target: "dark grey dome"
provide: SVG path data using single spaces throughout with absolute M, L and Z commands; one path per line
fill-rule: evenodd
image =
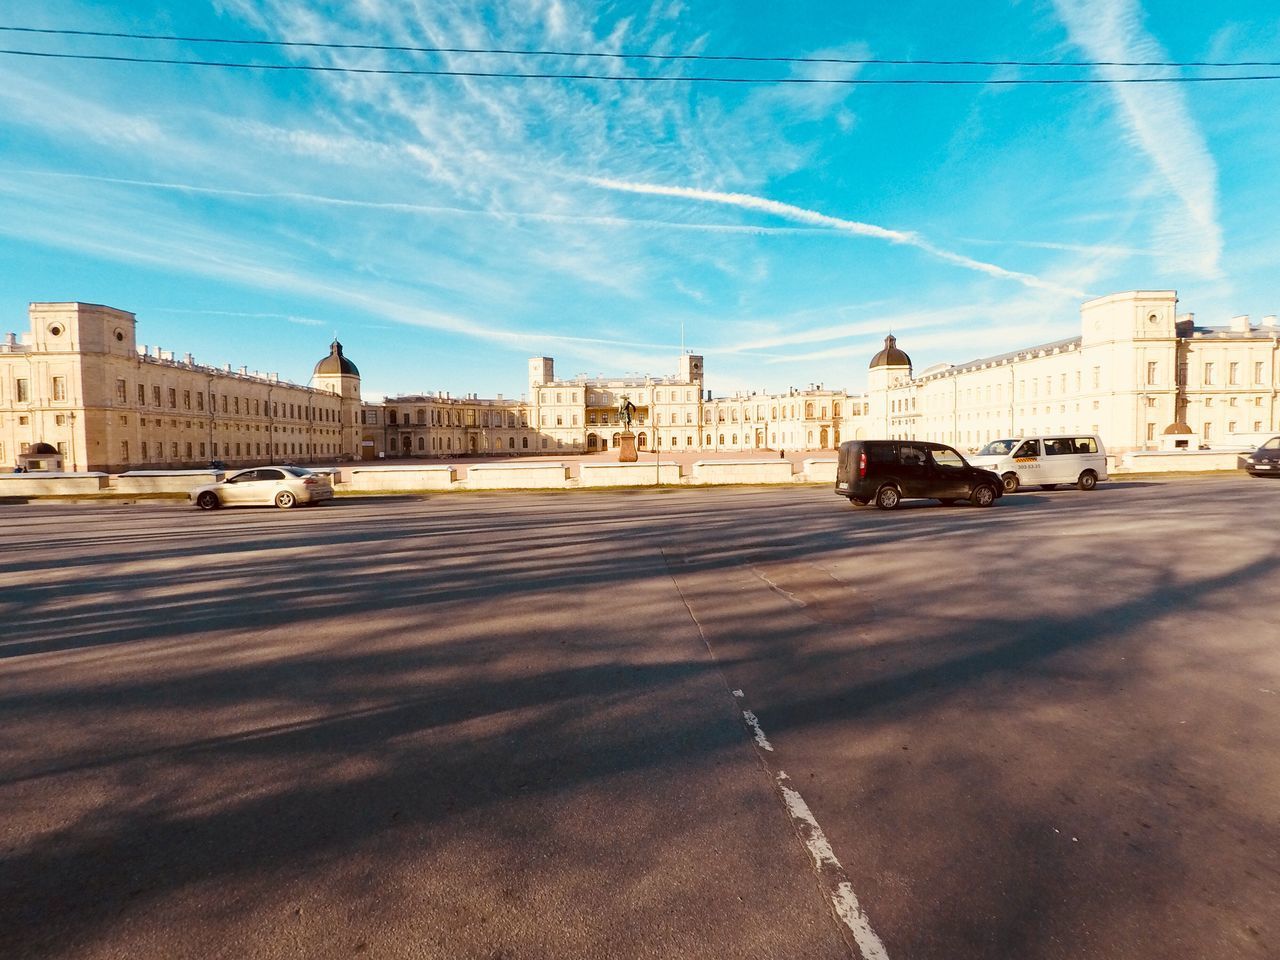
M 357 377 L 361 376 L 356 365 L 344 356 L 341 343 L 335 339 L 331 345 L 331 351 L 329 355 L 317 363 L 312 375 L 349 375 Z
M 911 366 L 910 357 L 903 351 L 896 347 L 897 339 L 891 334 L 885 338 L 885 348 L 875 355 L 870 364 L 870 368 L 874 368 L 886 366 Z

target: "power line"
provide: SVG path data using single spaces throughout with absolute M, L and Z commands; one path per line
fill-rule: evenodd
M 9 49 L 0 49 L 0 55 L 53 59 L 208 67 L 234 69 L 376 75 L 516 79 L 546 79 L 625 82 L 760 84 L 914 85 L 959 86 L 988 85 L 1082 85 L 1231 82 L 1280 80 L 1280 74 L 1270 75 L 1133 77 L 1013 78 L 986 79 L 976 78 L 856 78 L 750 77 L 683 75 L 621 75 L 577 73 L 491 71 L 415 68 L 370 68 L 306 64 L 274 64 L 97 54 L 78 54 Z
M 627 53 L 533 49 L 413 46 L 405 45 L 225 38 L 44 28 L 0 25 L 0 31 L 48 35 L 253 46 L 441 54 L 528 56 L 630 60 L 865 65 L 946 66 L 1005 66 L 1078 68 L 1087 67 L 1280 67 L 1280 61 L 1103 61 L 935 59 L 856 58 L 683 54 Z

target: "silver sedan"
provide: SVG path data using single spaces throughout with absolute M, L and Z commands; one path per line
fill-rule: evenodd
M 299 504 L 314 505 L 333 497 L 333 489 L 328 476 L 295 466 L 264 466 L 230 473 L 219 482 L 202 486 L 191 491 L 190 499 L 199 508 L 209 510 L 228 505 L 274 505 L 285 510 Z

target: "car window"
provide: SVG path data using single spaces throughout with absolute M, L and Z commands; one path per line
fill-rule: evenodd
M 286 472 L 290 473 L 297 477 L 305 477 L 310 475 L 314 472 L 304 467 L 291 466 L 286 468 Z
M 967 465 L 961 455 L 956 451 L 950 448 L 935 448 L 932 451 L 933 460 L 940 466 L 951 468 L 961 468 Z
M 889 463 L 895 461 L 895 453 L 891 444 L 870 444 L 866 449 L 869 463 Z
M 1065 455 L 1074 453 L 1074 445 L 1072 441 L 1067 439 L 1048 439 L 1044 441 L 1044 450 L 1046 456 L 1050 456 Z
M 230 477 L 226 479 L 225 483 L 239 483 L 250 482 L 256 479 L 257 470 L 248 470 Z
M 1091 454 L 1099 453 L 1096 439 L 1092 437 L 1082 437 L 1080 438 L 1075 438 L 1074 443 L 1076 452 L 1082 454 L 1086 453 Z
M 1017 449 L 1013 455 L 1015 458 L 1024 457 L 1035 457 L 1039 456 L 1039 445 L 1037 440 L 1027 440 Z
M 284 474 L 281 470 L 267 469 L 261 469 L 256 471 L 257 479 L 274 481 L 286 479 Z
M 1017 441 L 1005 439 L 992 441 L 985 446 L 980 450 L 978 455 L 983 456 L 1003 456 L 1008 454 L 1012 448 L 1016 445 Z
M 1262 447 L 1262 449 L 1271 450 L 1280 450 L 1280 437 L 1273 438 L 1265 443 Z
M 901 444 L 899 450 L 899 460 L 903 465 L 910 466 L 915 466 L 924 465 L 927 461 L 928 457 L 925 449 L 920 447 L 909 444 Z

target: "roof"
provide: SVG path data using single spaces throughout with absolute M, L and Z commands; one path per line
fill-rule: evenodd
M 330 354 L 316 364 L 312 375 L 348 375 L 357 377 L 361 376 L 356 365 L 344 356 L 341 343 L 335 339 L 331 344 Z
M 889 366 L 911 366 L 910 357 L 903 351 L 896 347 L 897 339 L 890 333 L 885 339 L 885 347 L 874 356 L 870 364 L 870 368 Z

